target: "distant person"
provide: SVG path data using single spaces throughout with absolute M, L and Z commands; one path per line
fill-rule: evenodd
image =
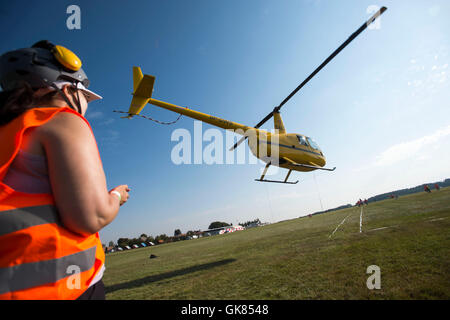
M 424 191 L 430 193 L 431 193 L 431 191 L 429 187 L 427 186 L 429 185 L 425 185 L 424 187 Z
M 0 248 L 0 299 L 54 300 L 65 299 L 106 299 L 102 278 L 105 267 L 105 256 L 98 232 L 114 220 L 120 208 L 128 199 L 130 190 L 127 185 L 120 185 L 108 192 L 103 168 L 93 131 L 84 116 L 89 102 L 102 98 L 88 89 L 89 81 L 81 66 L 81 60 L 71 51 L 63 47 L 54 45 L 47 41 L 40 41 L 31 47 L 8 52 L 0 56 L 0 84 L 3 90 L 0 94 L 0 215 L 5 218 L 0 225 L 2 229 Z
M 440 188 L 438 184 L 436 183 L 435 185 L 435 189 L 438 190 L 440 190 Z
M 368 200 L 366 198 L 364 201 L 365 206 L 366 205 L 368 205 Z

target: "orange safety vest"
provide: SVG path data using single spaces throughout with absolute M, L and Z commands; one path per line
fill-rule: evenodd
M 60 112 L 69 112 L 80 116 L 90 126 L 85 118 L 68 107 L 62 108 L 35 108 L 28 110 L 20 116 L 0 128 L 0 272 L 0 299 L 26 299 L 35 300 L 52 299 L 76 299 L 87 290 L 91 281 L 101 269 L 105 258 L 98 232 L 86 237 L 70 231 L 62 225 L 52 194 L 34 194 L 19 192 L 1 182 L 18 152 L 22 142 L 22 138 L 26 129 L 43 125 Z

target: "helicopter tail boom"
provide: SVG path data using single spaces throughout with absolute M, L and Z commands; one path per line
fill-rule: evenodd
M 161 101 L 152 98 L 147 102 L 156 106 L 175 112 L 206 123 L 225 129 L 230 130 L 235 130 L 235 133 L 242 134 L 248 134 L 253 128 L 242 124 L 227 120 L 214 116 L 197 111 L 190 109 L 186 107 L 181 107 L 176 105 Z

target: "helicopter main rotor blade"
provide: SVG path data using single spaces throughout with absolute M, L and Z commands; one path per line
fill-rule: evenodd
M 325 60 L 321 64 L 294 90 L 272 111 L 262 120 L 253 128 L 258 128 L 266 122 L 272 117 L 274 112 L 278 112 L 285 103 L 290 99 L 307 83 L 327 64 L 341 51 L 352 41 L 373 22 L 377 18 L 387 10 L 387 7 L 382 7 L 370 18 L 360 27 L 343 43 Z M 234 149 L 248 137 L 244 136 L 230 149 L 230 151 Z
M 339 47 L 325 60 L 298 86 L 295 90 L 291 92 L 291 94 L 284 99 L 276 109 L 278 110 L 291 98 L 308 82 L 327 64 L 341 51 L 353 40 L 363 31 L 378 17 L 388 9 L 385 7 L 383 7 L 379 10 L 359 28 Z

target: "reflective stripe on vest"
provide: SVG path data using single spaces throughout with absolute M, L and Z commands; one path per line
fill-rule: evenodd
M 92 268 L 95 262 L 96 246 L 89 249 L 56 259 L 35 262 L 22 264 L 6 268 L 0 268 L 0 294 L 26 289 L 50 283 L 52 283 L 77 273 L 86 271 Z M 73 265 L 74 267 L 75 273 L 71 272 Z
M 50 223 L 55 223 L 61 226 L 60 220 L 55 206 L 51 205 L 46 205 L 42 206 L 36 206 L 16 209 L 4 211 L 0 214 L 0 236 L 14 232 L 34 226 Z
M 59 216 L 52 194 L 29 194 L 16 191 L 3 183 L 2 180 L 20 148 L 23 135 L 26 129 L 43 125 L 59 112 L 70 112 L 80 117 L 90 126 L 86 119 L 74 111 L 68 108 L 33 108 L 0 128 L 0 139 L 2 143 L 0 150 L 0 299 L 75 299 L 88 289 L 91 282 L 102 268 L 105 258 L 98 233 L 86 236 L 74 233 L 64 227 Z M 71 279 L 77 279 L 77 285 L 73 286 L 69 283 Z

